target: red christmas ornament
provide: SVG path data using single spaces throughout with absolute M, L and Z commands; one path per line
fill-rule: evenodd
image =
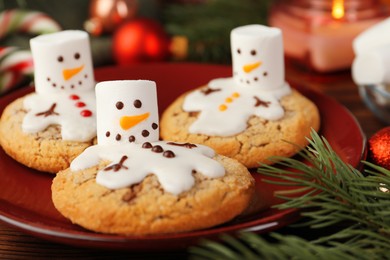
M 113 55 L 116 62 L 120 65 L 129 65 L 137 62 L 152 61 L 160 61 L 166 59 L 169 55 L 169 50 L 170 40 L 163 28 L 159 23 L 153 20 L 145 18 L 139 18 L 125 23 L 114 33 L 113 42 Z
M 388 170 L 390 170 L 390 126 L 382 129 L 377 132 L 369 139 L 368 146 L 369 151 L 368 152 L 369 159 L 371 162 L 376 164 Z

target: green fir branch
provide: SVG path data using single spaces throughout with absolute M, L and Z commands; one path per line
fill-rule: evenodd
M 230 32 L 233 28 L 244 25 L 253 23 L 260 24 L 266 24 L 269 7 L 271 0 L 243 0 L 239 1 L 235 0 L 206 0 L 201 3 L 195 4 L 170 4 L 164 7 L 163 22 L 168 33 L 175 36 L 179 35 L 187 38 L 189 42 L 188 55 L 187 60 L 203 62 L 224 63 L 230 63 L 231 59 L 230 46 Z
M 306 221 L 301 221 L 298 226 L 307 226 L 314 230 L 328 228 L 338 224 L 340 228 L 332 234 L 323 236 L 310 241 L 294 236 L 288 236 L 275 233 L 268 234 L 272 239 L 266 239 L 254 233 L 244 232 L 240 233 L 235 236 L 221 235 L 221 242 L 205 241 L 198 246 L 189 249 L 195 259 L 340 259 L 390 259 L 390 171 L 368 162 L 362 162 L 366 167 L 364 174 L 342 160 L 332 148 L 325 138 L 312 131 L 309 146 L 300 152 L 301 159 L 274 157 L 275 165 L 263 165 L 257 170 L 262 175 L 272 177 L 272 181 L 268 179 L 264 181 L 281 185 L 292 186 L 293 189 L 274 192 L 277 197 L 282 198 L 285 202 L 274 207 L 281 209 L 299 208 Z

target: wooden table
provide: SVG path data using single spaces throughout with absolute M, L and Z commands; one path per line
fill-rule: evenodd
M 130 259 L 157 259 L 187 258 L 187 252 L 128 252 L 106 251 L 78 248 L 49 242 L 23 233 L 0 222 L 0 259 Z M 351 81 L 350 71 L 321 75 L 301 70 L 294 66 L 288 65 L 286 72 L 288 80 L 300 83 L 308 87 L 324 93 L 334 98 L 350 110 L 355 115 L 361 126 L 367 138 L 386 125 L 376 119 L 360 99 L 356 85 Z M 287 228 L 281 231 L 285 233 L 291 230 Z M 298 230 L 297 234 L 300 234 Z

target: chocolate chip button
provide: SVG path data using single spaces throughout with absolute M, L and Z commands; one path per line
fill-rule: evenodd
M 159 153 L 163 152 L 163 148 L 161 146 L 157 145 L 155 146 L 153 146 L 152 149 L 153 152 Z
M 163 152 L 163 156 L 167 158 L 174 158 L 175 156 L 174 152 L 171 151 L 171 150 L 167 150 Z
M 153 147 L 151 143 L 149 142 L 144 142 L 142 146 L 142 148 L 144 148 L 148 149 Z

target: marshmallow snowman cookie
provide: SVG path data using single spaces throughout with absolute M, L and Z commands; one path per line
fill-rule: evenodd
M 185 142 L 159 141 L 159 123 L 156 87 L 155 82 L 145 80 L 102 81 L 96 85 L 97 114 L 97 144 L 89 147 L 72 161 L 69 169 L 59 172 L 53 180 L 52 189 L 52 199 L 59 212 L 76 224 L 97 232 L 133 235 L 144 235 L 179 232 L 210 227 L 230 220 L 244 211 L 250 202 L 254 189 L 254 181 L 247 169 L 235 160 L 217 154 L 207 146 Z
M 289 86 L 285 79 L 282 34 L 278 28 L 273 28 L 260 25 L 248 25 L 233 29 L 231 33 L 231 45 L 233 76 L 229 78 L 220 78 L 212 80 L 204 86 L 184 94 L 177 99 L 164 111 L 161 122 L 161 135 L 164 140 L 185 141 L 204 144 L 213 148 L 218 153 L 236 159 L 249 168 L 258 167 L 259 163 L 272 164 L 268 157 L 275 156 L 291 156 L 298 152 L 297 147 L 290 144 L 292 142 L 302 147 L 306 145 L 311 129 L 319 130 L 320 118 L 317 107 L 308 99 Z
M 34 63 L 34 70 L 35 92 L 20 98 L 11 103 L 3 112 L 0 125 L 0 142 L 4 150 L 12 157 L 24 165 L 38 170 L 55 173 L 68 167 L 71 161 L 87 147 L 93 144 L 96 136 L 96 105 L 94 88 L 95 84 L 88 33 L 81 31 L 68 30 L 55 33 L 38 36 L 30 40 L 30 44 Z

